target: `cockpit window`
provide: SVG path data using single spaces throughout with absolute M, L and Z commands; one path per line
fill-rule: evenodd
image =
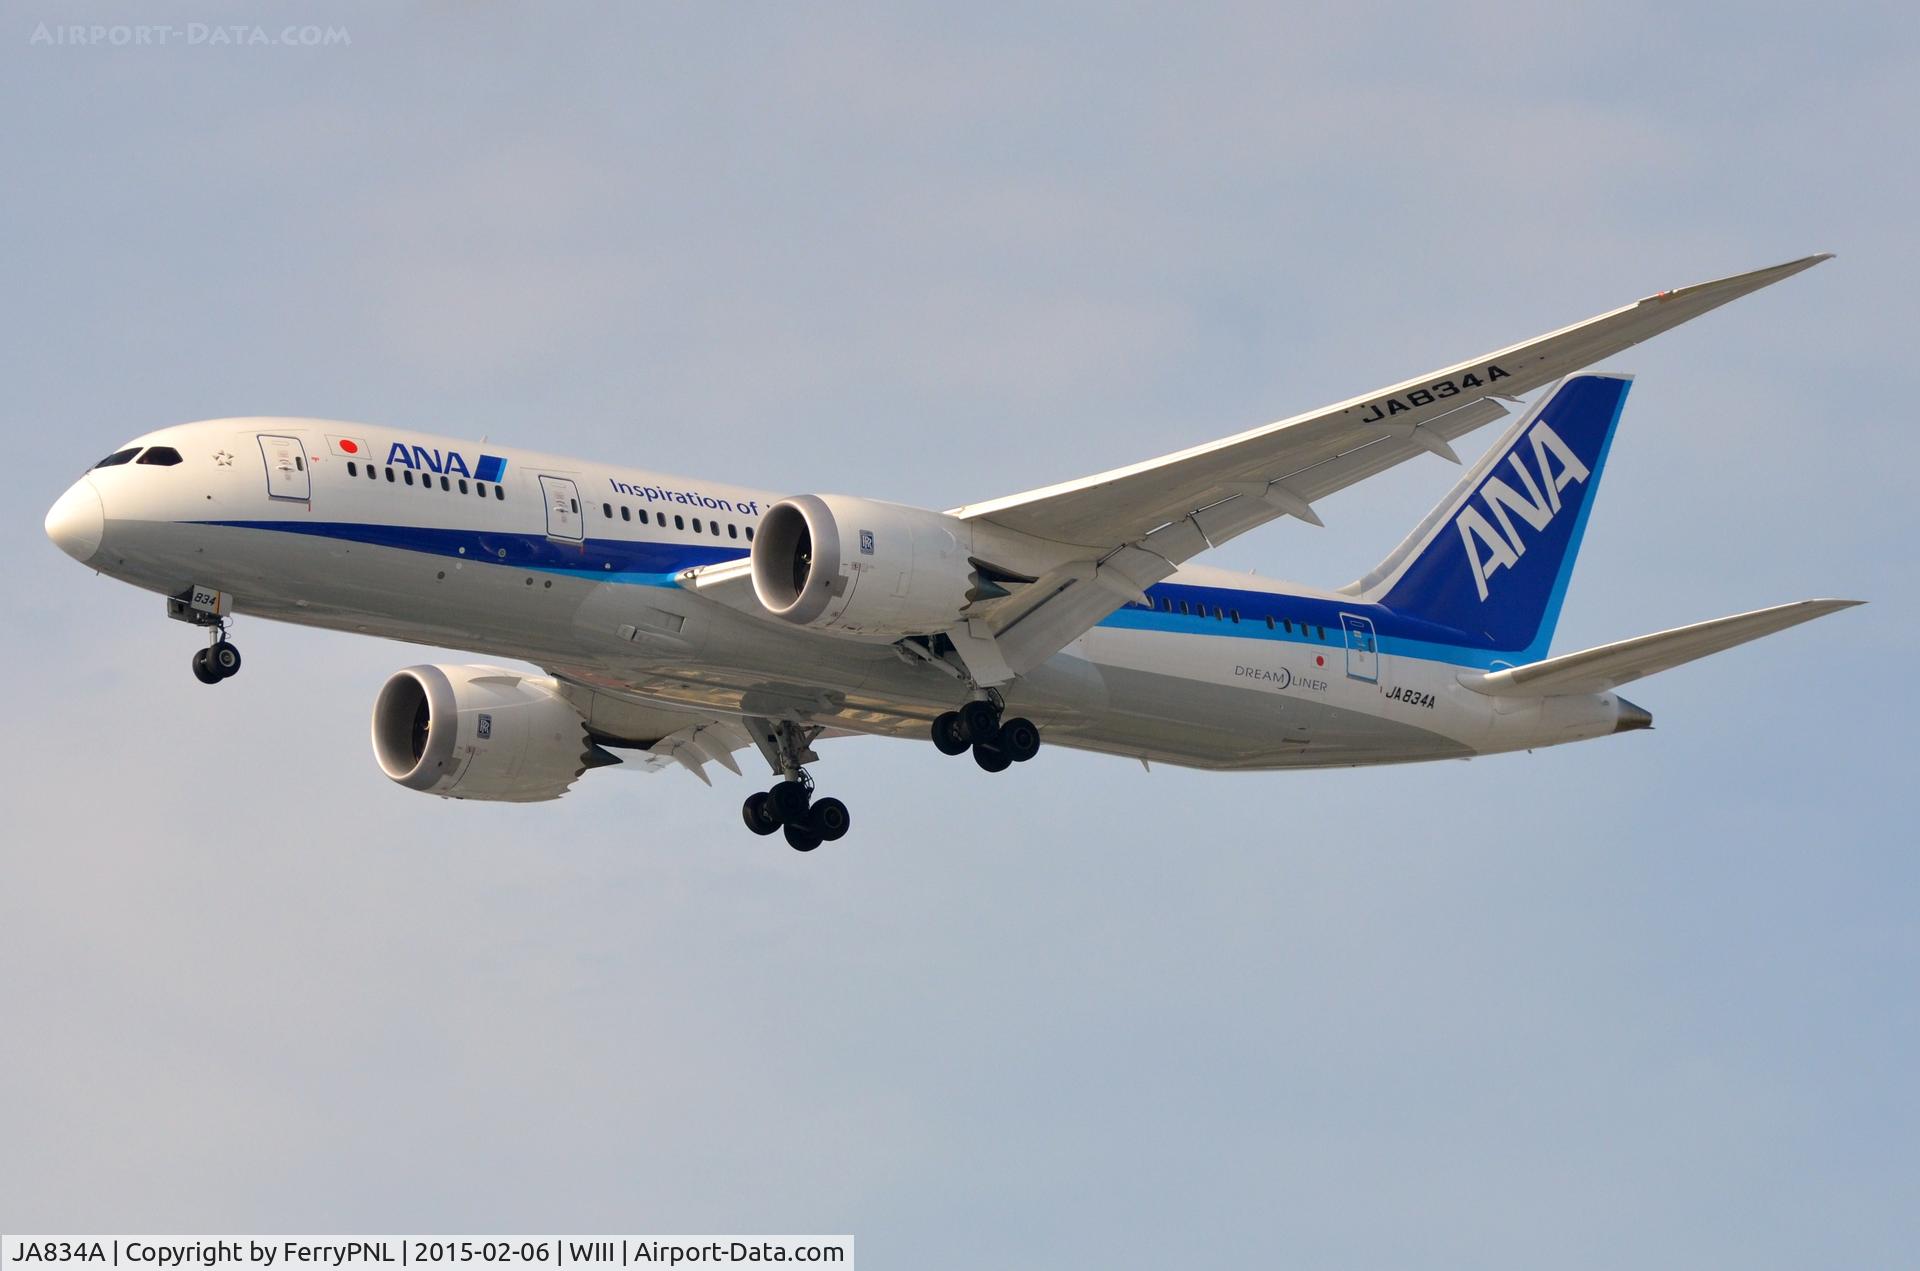
M 117 451 L 104 458 L 96 464 L 94 468 L 101 468 L 120 465 L 130 462 L 139 453 L 140 447 L 135 446 Z
M 182 457 L 175 447 L 156 446 L 147 449 L 137 462 L 142 465 L 173 466 L 182 462 Z

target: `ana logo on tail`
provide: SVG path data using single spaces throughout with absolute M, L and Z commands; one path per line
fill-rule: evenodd
M 1513 566 L 1526 551 L 1526 543 L 1513 522 L 1516 515 L 1535 532 L 1544 530 L 1562 508 L 1561 492 L 1571 483 L 1584 483 L 1591 474 L 1565 441 L 1542 419 L 1527 434 L 1538 476 L 1523 461 L 1520 446 L 1516 445 L 1506 458 L 1525 495 L 1497 474 L 1489 477 L 1476 493 L 1485 513 L 1470 500 L 1454 520 L 1482 603 L 1489 598 L 1488 580 L 1496 570 Z

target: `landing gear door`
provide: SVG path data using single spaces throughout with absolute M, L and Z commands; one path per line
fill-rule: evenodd
M 548 538 L 575 543 L 583 542 L 583 518 L 576 483 L 570 479 L 541 475 L 539 479 L 546 507 L 546 530 Z
M 1349 678 L 1372 683 L 1378 683 L 1380 670 L 1376 632 L 1371 619 L 1356 614 L 1342 613 L 1340 617 L 1345 636 L 1347 674 Z
M 311 475 L 307 465 L 303 442 L 297 437 L 261 434 L 258 438 L 265 466 L 269 498 L 311 502 Z

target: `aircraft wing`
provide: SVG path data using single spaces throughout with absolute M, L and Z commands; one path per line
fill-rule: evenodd
M 1028 671 L 1197 554 L 1283 514 L 1321 525 L 1311 503 L 1411 458 L 1430 453 L 1458 462 L 1450 442 L 1506 414 L 1505 402 L 1831 257 L 1821 253 L 1768 268 L 1653 295 L 1571 326 L 1305 414 L 1204 445 L 1060 484 L 954 509 L 951 514 L 1078 547 L 1084 555 L 1009 596 L 977 606 L 1012 674 Z

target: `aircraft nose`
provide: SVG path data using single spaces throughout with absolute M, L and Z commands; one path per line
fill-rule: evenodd
M 104 528 L 104 515 L 101 500 L 91 481 L 83 477 L 67 490 L 50 508 L 44 522 L 46 534 L 61 550 L 81 563 L 89 561 L 100 547 Z

